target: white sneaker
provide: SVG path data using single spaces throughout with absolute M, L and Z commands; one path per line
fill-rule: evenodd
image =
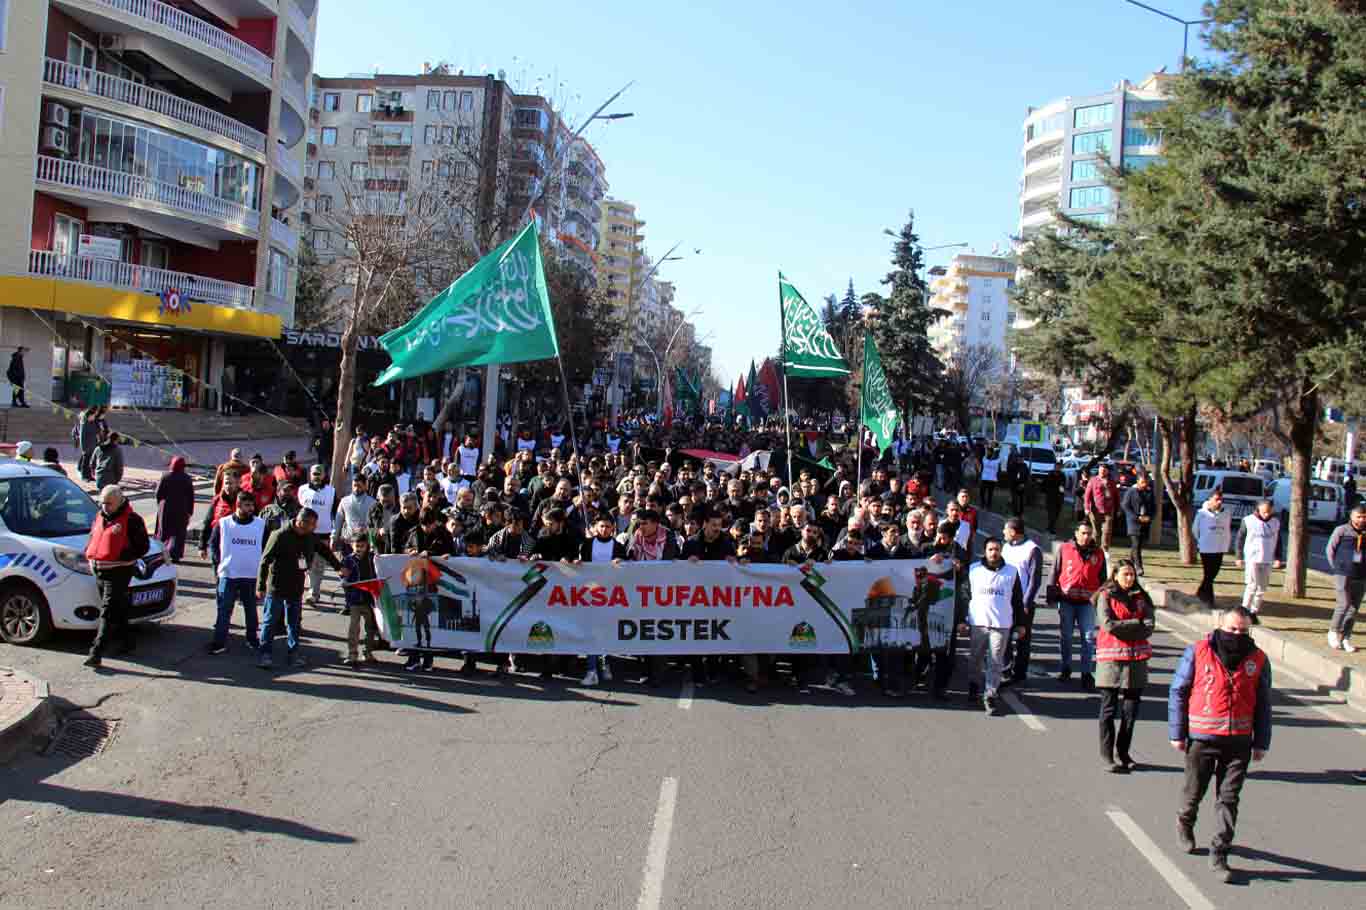
M 1344 637 L 1341 641 L 1341 648 L 1344 652 L 1351 653 L 1357 652 L 1358 648 L 1350 642 L 1350 638 Z
M 601 663 L 600 674 L 601 680 L 604 682 L 609 682 L 613 679 L 609 664 L 605 658 Z
M 1342 641 L 1338 633 L 1330 629 L 1327 633 L 1327 639 L 1329 648 L 1333 650 L 1339 649 L 1342 643 Z
M 590 669 L 586 674 L 581 681 L 581 685 L 587 687 L 596 686 L 599 681 L 598 673 L 594 670 Z

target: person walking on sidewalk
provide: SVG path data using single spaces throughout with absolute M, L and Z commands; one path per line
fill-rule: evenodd
M 1097 475 L 1089 480 L 1085 489 L 1083 500 L 1084 511 L 1092 527 L 1093 533 L 1101 548 L 1108 554 L 1112 543 L 1114 517 L 1120 506 L 1116 484 L 1111 476 L 1109 464 L 1101 463 Z
M 1005 523 L 1002 556 L 1015 569 L 1020 579 L 1022 608 L 1015 618 L 1015 625 L 1022 630 L 1018 637 L 1008 644 L 1003 685 L 1021 685 L 1026 683 L 1032 645 L 1032 633 L 1037 595 L 1042 585 L 1042 552 L 1038 545 L 1025 536 L 1023 520 L 1015 516 Z
M 1258 616 L 1264 596 L 1269 585 L 1271 570 L 1281 568 L 1280 520 L 1273 516 L 1273 503 L 1269 500 L 1261 500 L 1252 514 L 1246 515 L 1240 525 L 1234 547 L 1237 567 L 1244 568 L 1245 586 L 1241 606 L 1248 612 L 1253 625 L 1260 624 Z
M 289 666 L 299 668 L 306 665 L 298 650 L 301 635 L 302 603 L 306 567 L 310 567 L 317 558 L 334 567 L 345 581 L 349 575 L 327 545 L 325 536 L 316 534 L 318 516 L 311 508 L 302 507 L 291 524 L 277 530 L 270 535 L 262 555 L 257 577 L 257 596 L 266 598 L 258 652 L 258 666 L 269 670 L 273 665 L 273 644 L 277 617 L 282 613 L 286 630 Z
M 95 483 L 100 489 L 121 483 L 125 467 L 124 457 L 120 435 L 113 431 L 107 431 L 102 434 L 101 439 L 92 456 L 92 468 Z
M 1211 609 L 1215 607 L 1214 582 L 1222 567 L 1224 557 L 1232 541 L 1231 514 L 1222 508 L 1222 493 L 1219 488 L 1215 488 L 1195 515 L 1193 529 L 1202 565 L 1202 580 L 1195 595 Z
M 1126 521 L 1126 531 L 1130 539 L 1131 547 L 1130 560 L 1139 576 L 1144 575 L 1143 560 L 1143 548 L 1147 538 L 1156 506 L 1148 474 L 1139 474 L 1133 486 L 1126 490 L 1121 498 L 1120 507 Z
M 12 387 L 12 407 L 19 408 L 29 408 L 25 395 L 26 370 L 23 356 L 27 348 L 21 345 L 17 347 L 10 360 L 6 376 Z
M 1021 584 L 1017 571 L 1002 556 L 1002 540 L 992 537 L 985 542 L 981 561 L 973 565 L 968 574 L 970 593 L 967 621 L 959 627 L 960 633 L 969 635 L 969 698 L 982 694 L 984 710 L 990 717 L 999 714 L 998 697 L 1007 642 L 1011 636 L 1021 633 L 1016 620 L 1023 612 Z
M 195 493 L 192 479 L 186 471 L 186 459 L 182 456 L 175 456 L 170 461 L 169 470 L 161 475 L 155 493 L 157 505 L 156 536 L 166 547 L 170 561 L 178 565 L 183 558 L 188 534 L 188 526 L 194 509 Z
M 1080 523 L 1074 531 L 1074 540 L 1063 543 L 1058 550 L 1049 587 L 1049 597 L 1057 606 L 1059 616 L 1061 670 L 1058 679 L 1065 682 L 1072 677 L 1072 640 L 1074 627 L 1079 629 L 1081 637 L 1080 659 L 1082 688 L 1087 691 L 1093 690 L 1095 683 L 1092 671 L 1093 642 L 1095 622 L 1095 605 L 1092 599 L 1107 577 L 1105 552 L 1095 543 L 1093 530 L 1090 524 Z
M 1327 636 L 1329 648 L 1341 649 L 1350 653 L 1357 650 L 1350 639 L 1366 585 L 1366 505 L 1359 504 L 1352 507 L 1348 523 L 1336 527 L 1326 545 L 1326 554 L 1333 578 L 1336 602 Z
M 1097 594 L 1096 605 L 1099 622 L 1096 645 L 1097 687 L 1101 693 L 1100 721 L 1100 753 L 1105 766 L 1113 773 L 1129 773 L 1135 764 L 1129 751 L 1138 714 L 1142 689 L 1146 685 L 1152 649 L 1150 640 L 1156 622 L 1152 600 L 1138 583 L 1136 568 L 1130 560 L 1119 560 L 1109 581 Z M 1119 722 L 1116 736 L 1116 717 Z
M 92 463 L 94 451 L 99 442 L 100 430 L 100 409 L 96 407 L 88 407 L 80 413 L 72 433 L 72 441 L 79 450 L 78 471 L 80 477 L 84 480 L 93 482 L 94 477 Z
M 337 507 L 337 497 L 334 487 L 326 482 L 327 468 L 323 463 L 311 466 L 308 483 L 298 489 L 297 498 L 302 509 L 312 510 L 316 517 L 315 531 L 322 549 L 326 549 L 332 530 Z M 308 575 L 310 586 L 309 605 L 316 608 L 319 601 L 324 572 L 322 559 L 314 558 L 308 565 Z M 315 547 L 315 553 L 320 551 Z
M 93 668 L 101 667 L 103 654 L 112 636 L 119 635 L 121 642 L 119 655 L 133 651 L 135 643 L 127 615 L 130 605 L 129 586 L 138 562 L 148 551 L 149 540 L 144 521 L 133 509 L 118 486 L 112 485 L 101 489 L 100 508 L 92 527 L 84 555 L 95 578 L 101 606 L 96 634 L 84 665 Z
M 235 603 L 240 600 L 243 606 L 246 641 L 249 649 L 257 650 L 259 646 L 259 629 L 255 580 L 259 571 L 266 535 L 266 523 L 256 515 L 255 498 L 249 491 L 238 491 L 234 513 L 221 518 L 214 526 L 209 538 L 210 561 L 216 567 L 217 587 L 217 614 L 212 639 L 207 649 L 210 656 L 226 652 L 230 620 Z
M 1250 637 L 1250 620 L 1240 607 L 1231 607 L 1222 612 L 1219 627 L 1206 638 L 1186 648 L 1170 685 L 1168 704 L 1169 739 L 1173 748 L 1185 754 L 1185 774 L 1177 819 L 1178 841 L 1187 853 L 1196 852 L 1194 829 L 1200 805 L 1212 777 L 1216 782 L 1216 827 L 1210 848 L 1210 866 L 1225 883 L 1234 879 L 1227 860 L 1235 834 L 1241 793 L 1251 761 L 1261 761 L 1270 748 L 1272 735 L 1272 674 L 1270 661 Z

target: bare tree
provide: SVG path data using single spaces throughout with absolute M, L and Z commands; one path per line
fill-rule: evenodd
M 970 428 L 970 414 L 972 406 L 983 404 L 988 391 L 1000 382 L 1003 371 L 1003 358 L 999 349 L 990 344 L 976 343 L 959 346 L 946 360 L 942 387 L 943 407 L 957 418 L 960 432 L 966 433 Z

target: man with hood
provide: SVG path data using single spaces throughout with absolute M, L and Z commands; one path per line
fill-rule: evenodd
M 1250 621 L 1242 607 L 1230 607 L 1221 614 L 1219 627 L 1206 638 L 1186 648 L 1169 687 L 1168 715 L 1169 739 L 1173 748 L 1185 754 L 1185 775 L 1177 819 L 1178 842 L 1188 854 L 1196 851 L 1194 829 L 1199 807 L 1212 777 L 1216 782 L 1216 829 L 1210 845 L 1209 859 L 1212 870 L 1225 882 L 1233 881 L 1233 873 L 1228 864 L 1228 854 L 1233 842 L 1241 793 L 1251 762 L 1260 761 L 1270 749 L 1272 733 L 1272 671 L 1269 659 L 1250 638 Z
M 183 557 L 189 525 L 195 502 L 195 493 L 192 479 L 186 471 L 186 458 L 176 455 L 170 460 L 169 470 L 161 475 L 155 493 L 157 505 L 156 536 L 166 547 L 172 563 L 179 564 Z

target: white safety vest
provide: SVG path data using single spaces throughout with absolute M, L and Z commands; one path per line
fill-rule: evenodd
M 257 577 L 265 541 L 266 529 L 265 522 L 257 516 L 248 522 L 240 523 L 231 514 L 221 518 L 218 523 L 220 537 L 219 546 L 220 558 L 217 569 L 218 577 L 231 579 L 252 578 Z
M 330 485 L 325 485 L 320 489 L 315 490 L 312 486 L 306 483 L 297 490 L 297 499 L 302 507 L 312 509 L 317 515 L 317 522 L 315 533 L 330 535 L 333 529 L 333 504 L 335 496 L 335 489 Z
M 998 481 L 999 463 L 998 459 L 986 458 L 982 461 L 982 466 L 980 479 L 985 482 L 994 482 Z
M 1264 521 L 1255 512 L 1244 517 L 1243 526 L 1245 537 L 1244 548 L 1240 557 L 1248 563 L 1273 563 L 1277 540 L 1280 532 L 1280 522 L 1278 518 L 1273 517 Z
M 1196 538 L 1198 548 L 1200 553 L 1226 553 L 1232 545 L 1231 521 L 1231 512 L 1223 507 L 1217 512 L 1213 512 L 1203 506 L 1196 511 L 1193 523 L 1193 531 Z
M 467 476 L 473 476 L 477 474 L 480 455 L 480 450 L 477 448 L 468 448 L 462 445 L 457 450 L 460 474 Z
M 994 572 L 979 561 L 974 564 L 969 573 L 971 595 L 968 612 L 970 624 L 974 626 L 996 628 L 1009 628 L 1013 626 L 1013 592 L 1018 580 L 1017 570 L 1007 562 Z
M 1039 553 L 1040 548 L 1031 540 L 1027 539 L 1018 544 L 1003 543 L 1002 555 L 1008 564 L 1015 569 L 1020 580 L 1022 596 L 1028 593 L 1027 589 L 1032 579 L 1025 576 L 1025 568 L 1033 554 Z

